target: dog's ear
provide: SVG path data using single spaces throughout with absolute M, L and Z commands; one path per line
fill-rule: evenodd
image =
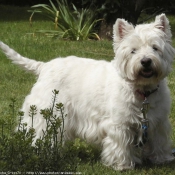
M 131 30 L 135 30 L 134 29 L 133 25 L 129 24 L 128 22 L 123 19 L 117 19 L 115 25 L 114 23 L 113 29 L 114 41 L 115 39 L 119 40 L 123 39 L 127 34 L 131 32 Z
M 133 25 L 129 24 L 128 22 L 123 19 L 117 19 L 116 22 L 113 27 L 113 40 L 114 52 L 117 49 L 119 44 L 124 37 L 132 31 L 134 30 L 134 29 Z
M 172 34 L 171 33 L 170 24 L 169 26 L 169 21 L 166 16 L 165 14 L 161 14 L 161 15 L 156 16 L 155 21 L 155 27 L 161 30 L 165 33 L 168 40 L 171 40 Z

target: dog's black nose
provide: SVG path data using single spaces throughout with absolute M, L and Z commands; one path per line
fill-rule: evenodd
M 151 58 L 148 58 L 144 57 L 141 61 L 141 63 L 143 67 L 147 68 L 151 65 L 152 61 Z

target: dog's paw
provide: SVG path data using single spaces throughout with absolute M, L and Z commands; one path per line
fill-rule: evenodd
M 163 155 L 159 156 L 150 156 L 148 159 L 152 162 L 150 163 L 157 164 L 161 164 L 170 162 L 174 160 L 175 160 L 175 157 L 172 155 Z

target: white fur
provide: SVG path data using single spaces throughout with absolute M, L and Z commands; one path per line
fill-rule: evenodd
M 155 23 L 139 25 L 134 28 L 131 24 L 122 19 L 118 19 L 114 26 L 114 45 L 115 59 L 110 62 L 70 56 L 66 58 L 56 58 L 47 63 L 39 62 L 23 57 L 0 41 L 0 47 L 13 62 L 38 75 L 38 79 L 32 89 L 30 94 L 26 97 L 21 110 L 25 112 L 24 118 L 22 122 L 27 123 L 31 128 L 31 118 L 28 114 L 31 105 L 37 105 L 38 111 L 34 119 L 34 127 L 36 131 L 36 138 L 42 137 L 42 130 L 45 130 L 46 124 L 39 111 L 42 109 L 48 108 L 51 104 L 52 94 L 53 89 L 59 90 L 59 94 L 57 102 L 63 102 L 67 115 L 65 122 L 65 139 L 72 139 L 79 137 L 93 143 L 98 144 L 102 147 L 102 151 L 101 155 L 103 163 L 108 166 L 112 166 L 115 170 L 132 169 L 136 163 L 141 163 L 143 158 L 148 158 L 154 163 L 161 163 L 173 160 L 171 153 L 171 143 L 170 139 L 171 127 L 168 117 L 171 103 L 169 90 L 165 78 L 169 74 L 175 51 L 171 45 L 171 33 L 168 20 L 164 14 L 156 17 Z M 135 146 L 137 140 L 141 139 L 141 120 L 143 117 L 141 111 L 142 103 L 144 99 L 137 91 L 146 91 L 155 89 L 159 85 L 158 91 L 151 94 L 148 98 L 150 105 L 150 109 L 148 113 L 149 126 L 148 133 L 149 140 L 143 147 L 142 151 Z M 149 78 L 145 78 L 139 74 L 144 69 L 140 61 L 144 58 L 150 58 L 152 61 L 151 65 L 152 69 L 156 74 Z

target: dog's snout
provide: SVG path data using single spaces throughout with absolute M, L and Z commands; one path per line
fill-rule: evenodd
M 148 58 L 144 57 L 141 61 L 141 63 L 143 67 L 147 68 L 151 65 L 152 61 L 151 58 Z

